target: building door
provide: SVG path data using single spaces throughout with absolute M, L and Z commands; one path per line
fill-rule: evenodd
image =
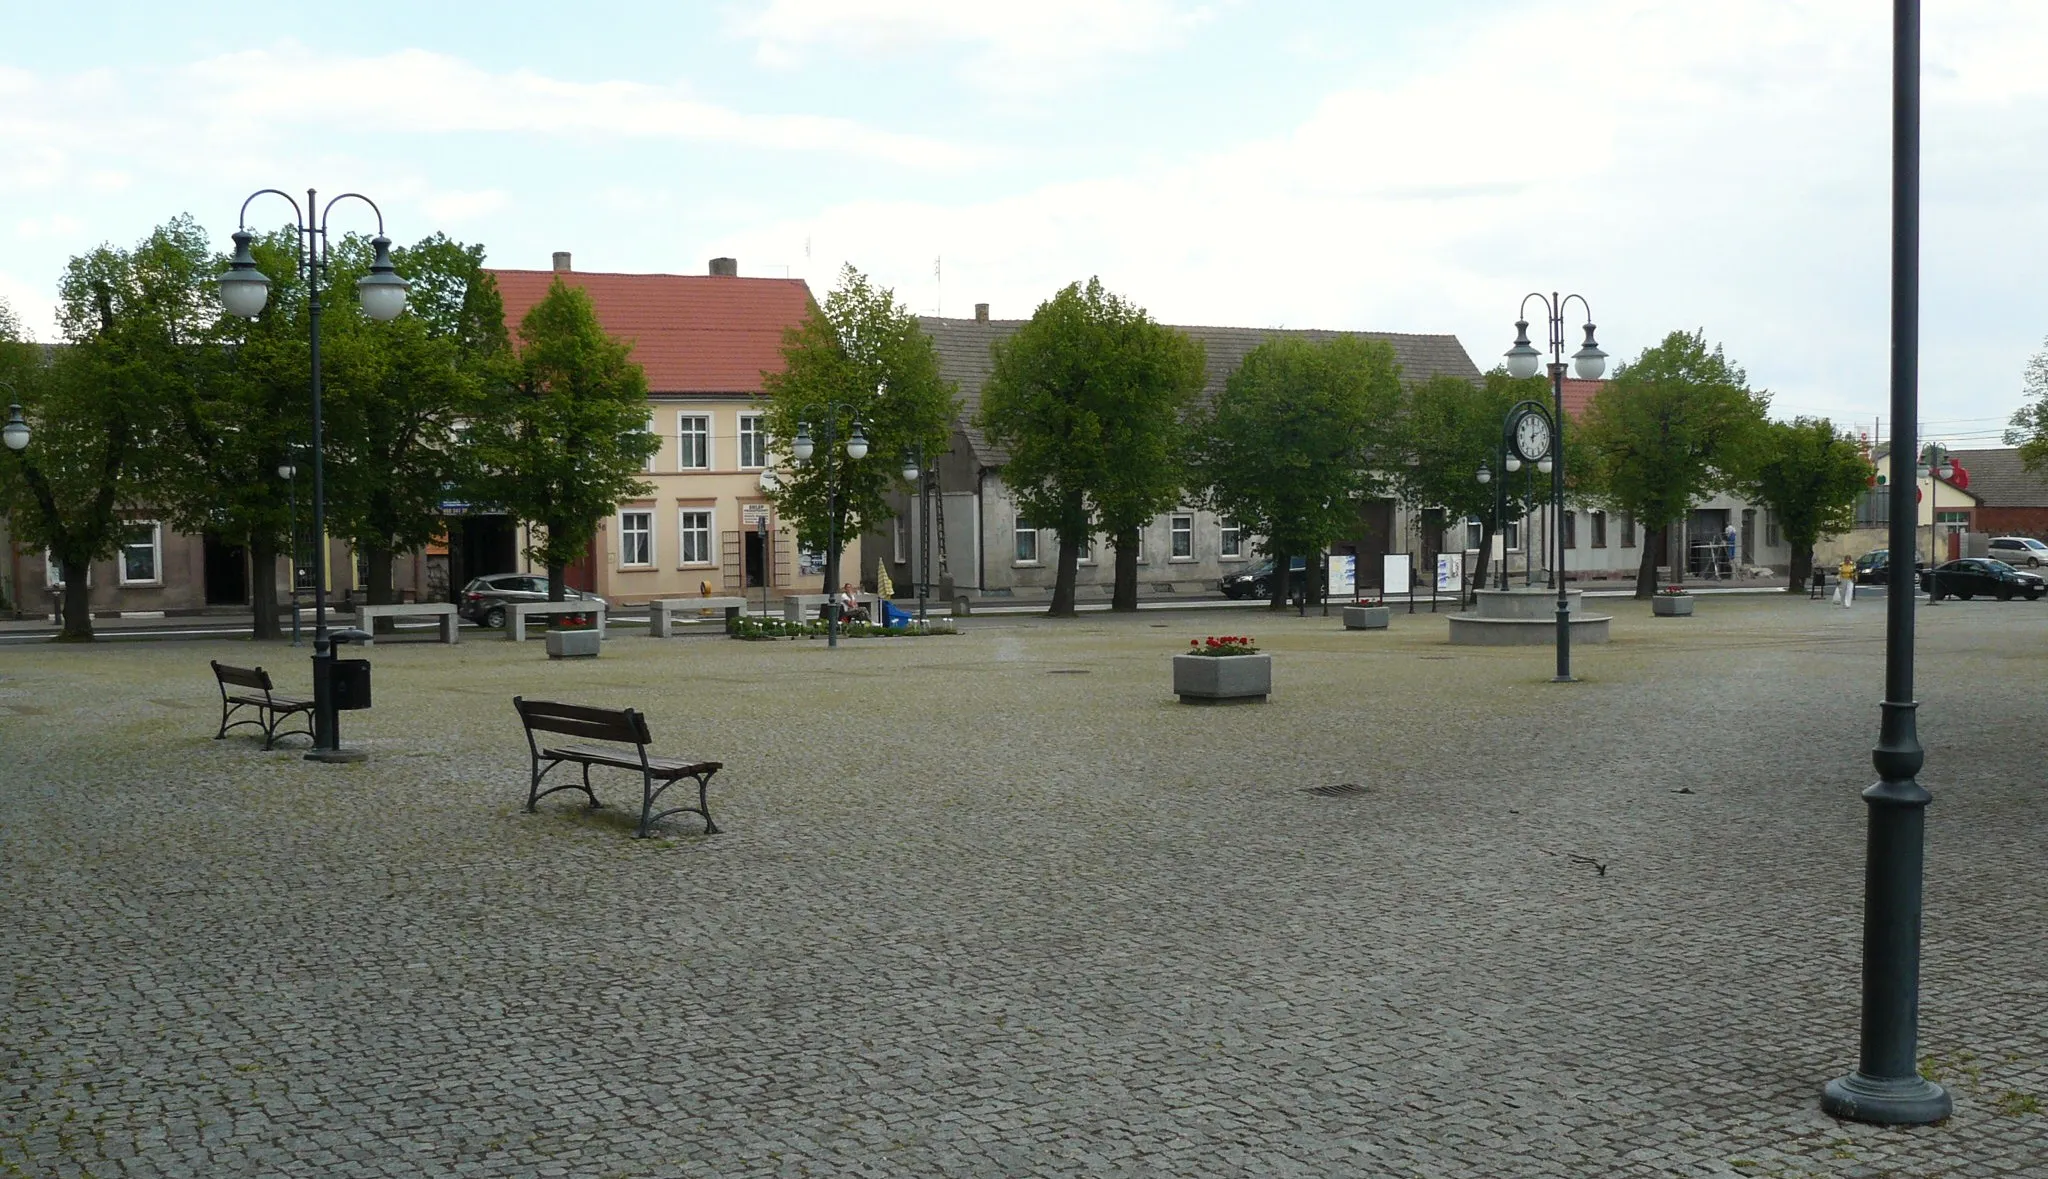
M 1726 535 L 1730 514 L 1728 509 L 1695 509 L 1687 521 L 1687 550 L 1685 554 L 1686 568 L 1689 575 L 1701 577 L 1719 577 L 1726 568 Z
M 1740 555 L 1737 563 L 1753 565 L 1758 564 L 1756 556 L 1756 519 L 1757 513 L 1755 509 L 1743 509 L 1740 531 Z
M 764 586 L 766 582 L 767 559 L 766 546 L 767 534 L 759 529 L 749 529 L 744 533 L 743 554 L 744 586 L 751 588 Z
M 203 570 L 205 602 L 209 605 L 247 605 L 249 601 L 249 577 L 247 549 L 212 532 L 203 534 Z

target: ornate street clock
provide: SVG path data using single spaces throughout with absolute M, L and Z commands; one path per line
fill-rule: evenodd
M 1527 462 L 1536 462 L 1548 455 L 1551 445 L 1551 424 L 1545 414 L 1532 410 L 1527 410 L 1515 421 L 1512 431 L 1513 446 L 1518 457 Z

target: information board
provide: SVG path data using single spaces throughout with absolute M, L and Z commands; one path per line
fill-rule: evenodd
M 1384 594 L 1408 594 L 1413 588 L 1413 569 L 1410 555 L 1405 553 L 1395 553 L 1383 555 L 1383 569 L 1382 582 Z
M 1443 553 L 1438 555 L 1437 564 L 1436 590 L 1440 593 L 1463 592 L 1463 553 Z
M 1330 597 L 1354 597 L 1357 592 L 1357 558 L 1355 554 L 1333 555 L 1327 556 L 1327 592 Z

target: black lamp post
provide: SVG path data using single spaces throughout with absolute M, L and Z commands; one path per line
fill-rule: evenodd
M 921 444 L 912 448 L 905 458 L 902 474 L 906 480 L 916 483 L 918 490 L 919 516 L 918 575 L 917 579 L 918 619 L 921 625 L 928 624 L 927 606 L 930 578 L 931 517 L 929 496 L 932 472 L 924 468 Z
M 824 463 L 827 527 L 826 582 L 827 593 L 828 647 L 836 648 L 839 634 L 839 548 L 836 503 L 837 482 L 840 468 L 833 455 L 838 420 L 843 415 L 850 421 L 850 434 L 844 446 L 846 460 L 858 461 L 868 453 L 868 443 L 854 408 L 843 403 L 833 402 L 823 407 L 822 453 L 810 436 L 808 423 L 799 423 L 798 433 L 792 445 L 792 453 L 798 464 L 807 464 L 816 453 Z
M 1876 1124 L 1925 1124 L 1945 1120 L 1953 1110 L 1949 1093 L 1919 1074 L 1916 1061 L 1925 812 L 1932 795 L 1916 781 L 1925 755 L 1916 733 L 1913 681 L 1915 587 L 1911 560 L 1895 557 L 1916 550 L 1915 482 L 1917 402 L 1919 211 L 1919 0 L 1894 0 L 1894 45 L 1891 407 L 1896 431 L 1891 452 L 1890 563 L 1888 574 L 1885 695 L 1878 743 L 1871 758 L 1881 780 L 1861 792 L 1868 811 L 1865 881 L 1860 1039 L 1856 1071 L 1825 1084 L 1821 1105 L 1832 1116 Z
M 289 496 L 289 530 L 288 534 L 289 598 L 292 615 L 292 632 L 291 645 L 295 647 L 301 645 L 301 627 L 298 599 L 298 538 L 296 530 L 296 478 L 297 470 L 295 457 L 287 457 L 277 468 L 279 476 L 288 482 Z
M 252 319 L 262 312 L 272 282 L 258 270 L 250 249 L 254 237 L 246 228 L 246 210 L 259 195 L 276 194 L 291 204 L 298 233 L 297 266 L 307 286 L 310 341 L 311 444 L 313 491 L 313 556 L 315 624 L 313 663 L 314 741 L 307 760 L 334 762 L 361 760 L 363 754 L 339 748 L 338 717 L 332 689 L 333 642 L 326 623 L 326 563 L 320 331 L 322 278 L 330 263 L 328 223 L 334 205 L 352 198 L 369 205 L 377 217 L 378 232 L 371 242 L 374 253 L 369 272 L 356 283 L 363 312 L 373 320 L 388 321 L 403 312 L 409 285 L 395 273 L 379 208 L 367 197 L 347 192 L 318 207 L 315 190 L 309 189 L 304 211 L 290 195 L 275 189 L 262 189 L 244 200 L 233 239 L 236 248 L 229 271 L 218 279 L 221 297 L 228 313 Z
M 1566 368 L 1562 351 L 1565 342 L 1563 313 L 1567 304 L 1576 299 L 1586 314 L 1583 345 L 1572 357 L 1574 373 L 1582 380 L 1597 380 L 1604 371 L 1607 354 L 1598 347 L 1589 306 L 1582 295 L 1544 295 L 1537 291 L 1524 297 L 1514 345 L 1505 355 L 1508 374 L 1521 380 L 1536 375 L 1541 365 L 1541 355 L 1529 340 L 1526 307 L 1533 298 L 1543 307 L 1548 319 L 1550 353 L 1549 374 L 1553 384 L 1551 526 L 1555 539 L 1553 575 L 1556 587 L 1556 671 L 1552 682 L 1571 682 L 1569 607 L 1564 572 L 1563 503 L 1564 485 L 1562 384 Z

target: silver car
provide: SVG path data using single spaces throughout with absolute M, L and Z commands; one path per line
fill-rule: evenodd
M 2037 568 L 2048 564 L 2048 544 L 2031 537 L 1998 537 L 1989 541 L 1987 556 L 2017 567 Z
M 462 616 L 490 628 L 501 628 L 505 623 L 507 615 L 506 603 L 544 601 L 548 599 L 548 578 L 544 575 L 509 573 L 474 578 L 463 590 L 457 609 Z M 565 586 L 564 601 L 588 601 L 594 605 L 606 604 L 601 597 Z

